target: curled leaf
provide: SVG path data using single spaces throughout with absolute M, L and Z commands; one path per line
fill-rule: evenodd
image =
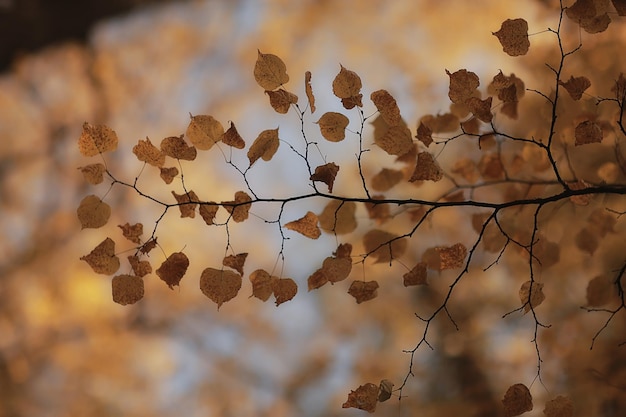
M 298 97 L 294 94 L 287 91 L 283 89 L 278 89 L 280 90 L 274 91 L 266 90 L 265 93 L 269 95 L 270 104 L 274 110 L 278 113 L 282 114 L 286 114 L 289 110 L 292 104 L 296 104 L 298 101 Z
M 230 127 L 227 129 L 222 138 L 222 142 L 227 145 L 233 147 L 237 149 L 243 149 L 245 146 L 245 142 L 238 132 L 233 122 L 230 122 Z
M 382 379 L 379 385 L 379 389 L 378 400 L 379 402 L 383 402 L 389 399 L 391 396 L 394 384 L 394 383 L 387 379 Z
M 340 168 L 339 166 L 331 162 L 320 166 L 316 167 L 315 172 L 311 175 L 310 180 L 315 181 L 324 182 L 328 187 L 329 193 L 332 193 L 334 182 L 337 174 Z
M 214 202 L 202 202 L 198 210 L 200 215 L 203 219 L 207 225 L 214 225 L 214 219 L 219 209 L 219 205 Z
M 400 111 L 396 101 L 390 93 L 385 90 L 378 90 L 371 93 L 370 98 L 378 110 L 385 121 L 390 126 L 394 126 L 401 123 Z
M 239 274 L 243 275 L 243 267 L 245 263 L 248 253 L 241 253 L 234 255 L 229 255 L 225 257 L 222 262 L 223 265 L 231 268 L 236 270 Z
M 273 293 L 273 282 L 276 278 L 271 276 L 268 272 L 262 269 L 257 269 L 250 274 L 249 279 L 252 285 L 253 294 L 251 295 L 263 301 L 266 302 Z
M 416 138 L 421 142 L 427 147 L 433 142 L 432 133 L 434 132 L 426 125 L 425 125 L 423 121 L 420 121 L 417 131 Z
M 269 161 L 277 151 L 279 146 L 278 128 L 276 129 L 271 129 L 262 131 L 252 144 L 248 151 L 247 155 L 251 166 L 261 157 L 264 161 Z
M 315 104 L 315 98 L 313 94 L 312 88 L 310 83 L 311 79 L 311 73 L 310 71 L 306 71 L 305 76 L 305 90 L 307 97 L 311 113 L 314 113 L 316 109 Z
M 362 85 L 361 79 L 355 72 L 348 70 L 341 65 L 340 67 L 340 71 L 333 80 L 332 86 L 334 95 L 342 100 L 343 108 L 350 109 L 356 106 L 362 107 L 362 95 L 360 92 Z
M 152 269 L 151 264 L 145 260 L 141 261 L 138 256 L 132 255 L 127 257 L 133 271 L 134 275 L 138 277 L 142 277 L 151 273 Z
M 533 409 L 532 397 L 528 388 L 523 384 L 519 383 L 513 385 L 508 388 L 502 401 L 504 408 L 506 417 L 515 417 Z
M 357 408 L 372 413 L 375 411 L 378 399 L 379 387 L 372 383 L 368 383 L 358 387 L 356 390 L 351 391 L 348 395 L 347 401 L 343 403 L 342 408 Z

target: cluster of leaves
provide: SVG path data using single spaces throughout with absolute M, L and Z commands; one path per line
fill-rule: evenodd
M 626 195 L 626 165 L 619 146 L 626 136 L 623 118 L 626 105 L 626 77 L 617 74 L 610 98 L 597 97 L 597 102 L 615 105 L 619 112 L 618 121 L 609 121 L 587 116 L 576 122 L 571 143 L 558 139 L 556 123 L 563 88 L 574 102 L 588 96 L 591 80 L 581 75 L 562 80 L 565 59 L 580 49 L 564 50 L 560 39 L 564 14 L 590 34 L 605 30 L 610 22 L 608 1 L 579 0 L 569 8 L 561 7 L 558 29 L 547 30 L 557 37 L 561 53 L 559 66 L 551 67 L 555 81 L 554 90 L 549 93 L 526 89 L 524 82 L 514 74 L 504 75 L 501 71 L 490 80 L 484 98 L 478 75 L 466 69 L 448 72 L 451 107 L 448 113 L 421 117 L 414 132 L 408 127 L 392 94 L 382 89 L 372 92 L 369 97 L 375 111 L 373 142 L 401 167 L 386 167 L 367 178 L 362 167 L 364 122 L 373 116 L 365 117 L 361 77 L 342 65 L 332 84 L 332 91 L 346 111 L 354 111 L 361 117 L 360 131 L 349 130 L 350 120 L 344 113 L 327 111 L 316 121 L 321 137 L 331 143 L 344 141 L 349 134 L 358 136 L 357 164 L 365 197 L 333 195 L 333 189 L 341 167 L 321 156 L 322 164 L 316 165 L 309 149 L 317 145 L 303 133 L 304 148 L 279 138 L 279 128 L 262 131 L 248 148 L 232 121 L 227 129 L 211 115 L 193 115 L 184 134 L 163 139 L 158 147 L 147 138 L 139 141 L 132 150 L 139 161 L 157 168 L 165 184 L 172 184 L 177 177 L 182 191 L 171 190 L 172 201 L 163 201 L 143 193 L 135 184 L 117 180 L 102 162 L 81 167 L 86 180 L 94 185 L 103 182 L 105 173 L 114 184 L 127 187 L 164 208 L 150 236 L 143 239 L 143 223 L 119 225 L 124 238 L 136 246 L 128 259 L 132 273 L 112 277 L 112 300 L 122 305 L 137 303 L 144 295 L 144 278 L 154 270 L 147 256 L 156 247 L 159 222 L 170 208 L 178 208 L 181 218 L 195 218 L 196 211 L 208 227 L 245 222 L 254 204 L 262 201 L 282 205 L 277 222 L 282 237 L 284 228 L 310 239 L 318 239 L 323 232 L 335 235 L 338 241 L 351 237 L 359 225 L 356 214 L 360 205 L 377 226 L 363 233 L 360 243 L 364 253 L 353 255 L 353 242 L 343 241 L 307 279 L 309 291 L 348 279 L 356 262 L 393 263 L 403 258 L 414 236 L 440 208 L 473 209 L 470 221 L 477 235 L 474 240 L 428 247 L 403 276 L 404 286 L 428 285 L 429 273 L 453 270 L 457 274 L 442 304 L 428 317 L 421 318 L 425 324 L 423 337 L 411 352 L 411 367 L 399 389 L 399 394 L 412 373 L 413 355 L 426 340 L 431 321 L 444 311 L 454 323 L 446 306 L 458 282 L 467 274 L 480 244 L 485 252 L 498 255 L 490 267 L 498 263 L 505 251 L 514 249 L 528 261 L 528 278 L 519 289 L 520 306 L 514 310 L 533 314 L 539 374 L 541 360 L 536 335 L 542 325 L 535 310 L 547 299 L 537 273 L 559 262 L 561 247 L 542 230 L 542 210 L 558 201 L 586 209 L 587 220 L 574 239 L 580 251 L 593 254 L 605 236 L 614 233 L 621 213 L 592 204 L 595 195 Z M 218 202 L 207 200 L 185 187 L 181 161 L 194 161 L 200 152 L 224 146 L 237 150 L 247 149 L 248 167 L 240 167 L 229 161 L 248 185 L 247 174 L 260 161 L 270 162 L 283 142 L 307 165 L 311 193 L 284 198 L 259 198 L 251 188 L 236 191 L 232 200 Z M 301 120 L 317 110 L 309 71 L 304 74 L 306 108 L 302 111 L 298 96 L 285 88 L 290 79 L 284 62 L 276 55 L 259 52 L 253 73 L 256 81 L 268 97 L 270 106 L 281 115 L 293 109 Z M 198 283 L 203 294 L 219 306 L 237 296 L 242 287 L 247 253 L 226 254 L 220 267 L 205 267 Z M 540 96 L 551 113 L 546 137 L 514 136 L 499 129 L 497 119 L 518 120 L 519 104 L 529 90 Z M 609 273 L 590 279 L 587 290 L 587 310 L 609 312 L 609 321 L 626 306 L 623 288 L 626 258 L 621 269 L 611 278 Z M 273 295 L 277 306 L 297 296 L 297 281 L 259 268 L 248 275 L 253 296 L 265 302 Z M 567 152 L 568 147 L 613 146 L 615 157 L 588 179 L 577 175 Z M 84 124 L 79 141 L 80 153 L 89 158 L 117 149 L 118 137 L 108 126 Z M 527 21 L 522 19 L 506 20 L 495 34 L 508 56 L 524 56 L 530 49 Z M 378 403 L 390 398 L 394 383 L 384 379 L 379 385 L 368 383 L 351 392 L 342 407 L 354 407 L 372 412 Z M 114 240 L 108 237 L 83 258 L 97 274 L 115 275 L 120 267 Z M 108 223 L 112 208 L 97 195 L 89 195 L 80 203 L 77 214 L 83 228 L 99 228 Z M 438 199 L 391 198 L 383 194 L 403 184 L 419 185 L 447 181 L 451 189 Z M 182 251 L 168 254 L 154 273 L 169 287 L 179 286 L 191 262 Z M 507 416 L 514 416 L 533 409 L 529 390 L 522 384 L 514 384 L 506 392 L 503 402 Z M 462 155 L 448 168 L 439 161 L 444 147 L 461 139 L 477 143 L 482 155 L 478 161 Z M 328 200 L 320 214 L 309 211 L 296 220 L 282 221 L 283 206 L 293 201 L 320 197 Z M 347 290 L 358 304 L 376 298 L 379 282 L 356 279 Z M 572 401 L 558 396 L 546 405 L 546 416 L 572 416 Z M 395 233 L 385 226 L 390 219 L 402 216 L 411 224 L 405 233 Z M 475 198 L 480 190 L 500 190 L 505 189 L 500 200 Z M 622 137 L 606 144 L 607 126 Z M 619 16 L 626 14 L 625 2 L 612 0 Z M 612 302 L 618 306 L 609 310 L 602 307 Z M 503 150 L 511 144 L 510 158 Z

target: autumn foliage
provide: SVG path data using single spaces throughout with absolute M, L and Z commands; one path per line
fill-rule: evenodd
M 242 138 L 231 120 L 226 127 L 212 115 L 192 115 L 184 133 L 153 143 L 151 139 L 139 140 L 132 150 L 139 164 L 149 165 L 145 175 L 159 175 L 172 196 L 166 201 L 147 195 L 134 183 L 119 178 L 106 167 L 107 154 L 116 150 L 119 139 L 111 127 L 85 123 L 78 144 L 82 155 L 102 160 L 79 168 L 87 182 L 96 185 L 108 179 L 113 186 L 131 189 L 163 210 L 160 217 L 119 225 L 120 235 L 108 237 L 82 258 L 96 273 L 112 276 L 112 301 L 124 305 L 138 303 L 144 296 L 144 280 L 155 274 L 171 289 L 197 279 L 200 291 L 219 308 L 243 291 L 264 302 L 272 298 L 277 306 L 289 301 L 295 302 L 304 278 L 308 292 L 352 278 L 343 289 L 360 305 L 377 297 L 378 290 L 389 283 L 368 278 L 362 271 L 377 264 L 401 266 L 405 272 L 394 278 L 406 287 L 422 287 L 446 273 L 454 274 L 448 292 L 430 315 L 419 318 L 424 325 L 423 336 L 410 351 L 409 370 L 405 378 L 394 383 L 382 374 L 380 383 L 367 382 L 349 393 L 343 406 L 374 412 L 378 403 L 401 394 L 412 373 L 413 359 L 419 348 L 428 344 L 429 326 L 438 315 L 456 323 L 448 308 L 457 285 L 473 272 L 496 268 L 504 259 L 525 270 L 525 281 L 509 289 L 518 301 L 505 316 L 515 313 L 531 316 L 537 355 L 537 377 L 541 379 L 541 349 L 536 335 L 549 327 L 541 321 L 541 306 L 559 295 L 545 291 L 551 267 L 567 261 L 561 254 L 565 245 L 574 245 L 578 252 L 592 257 L 602 252 L 604 238 L 620 233 L 626 187 L 626 155 L 622 150 L 626 135 L 626 79 L 623 74 L 605 74 L 614 81 L 610 89 L 596 89 L 586 74 L 570 74 L 566 61 L 581 50 L 582 44 L 564 48 L 564 26 L 577 25 L 588 35 L 606 30 L 610 22 L 626 14 L 624 2 L 613 0 L 614 10 L 597 6 L 604 2 L 578 0 L 572 7 L 561 7 L 557 28 L 529 35 L 525 19 L 507 19 L 493 34 L 507 55 L 521 58 L 532 50 L 532 37 L 553 37 L 560 47 L 560 56 L 548 66 L 552 76 L 551 89 L 537 89 L 517 76 L 496 71 L 487 79 L 468 69 L 447 70 L 450 112 L 426 115 L 408 122 L 391 91 L 379 88 L 367 94 L 357 72 L 341 64 L 331 86 L 314 85 L 312 72 L 291 78 L 284 60 L 273 54 L 259 51 L 252 73 L 272 109 L 281 114 L 294 114 L 298 122 L 316 124 L 320 139 L 330 143 L 353 141 L 356 157 L 352 168 L 332 161 L 334 155 L 314 154 L 316 142 L 302 130 L 302 138 L 284 138 L 278 126 L 259 131 L 257 138 Z M 246 272 L 246 263 L 255 253 L 234 253 L 229 242 L 221 265 L 206 265 L 199 277 L 186 277 L 189 264 L 203 260 L 188 258 L 184 250 L 156 255 L 160 230 L 166 227 L 170 209 L 206 228 L 207 237 L 254 220 L 254 209 L 261 202 L 282 207 L 275 222 L 284 244 L 293 233 L 315 241 L 325 234 L 334 236 L 337 243 L 307 277 L 284 277 L 272 262 L 265 268 Z M 302 193 L 288 197 L 258 196 L 247 181 L 259 164 L 271 164 L 280 147 L 287 147 L 308 171 Z M 585 311 L 607 314 L 606 329 L 614 317 L 625 309 L 626 258 L 622 252 L 607 263 L 603 272 L 587 281 Z M 232 191 L 232 199 L 220 202 L 187 187 L 183 176 L 192 175 L 204 152 L 221 152 L 249 187 Z M 82 200 L 76 212 L 83 230 L 106 226 L 112 215 L 109 196 L 91 195 Z M 467 224 L 471 236 L 441 244 L 425 244 L 433 229 L 451 209 Z M 515 381 L 503 393 L 504 416 L 517 416 L 533 409 L 532 397 L 526 384 Z M 545 406 L 544 415 L 565 417 L 574 415 L 571 398 L 557 395 Z M 317 199 L 325 200 L 321 211 L 305 210 L 296 218 L 284 216 L 282 208 L 297 201 Z M 345 111 L 322 111 L 315 102 L 315 88 L 330 89 Z M 356 169 L 360 183 L 351 195 L 335 192 L 343 174 Z M 523 131 L 516 123 L 536 116 L 530 106 L 548 115 L 534 132 Z M 372 173 L 362 167 L 368 151 L 381 152 L 385 164 Z M 555 226 L 559 210 L 575 212 L 576 222 L 566 230 Z M 235 165 L 226 155 L 245 152 L 247 164 Z M 580 149 L 595 156 L 592 169 L 581 156 Z M 373 138 L 364 136 L 365 121 L 373 125 Z M 582 102 L 594 102 L 598 110 L 591 114 Z M 438 197 L 421 191 L 437 185 Z M 128 265 L 124 270 L 120 254 L 127 253 Z

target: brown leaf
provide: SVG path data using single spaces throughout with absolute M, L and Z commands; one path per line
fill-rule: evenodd
M 524 55 L 528 52 L 530 45 L 528 37 L 528 24 L 524 19 L 518 18 L 516 19 L 508 19 L 503 22 L 499 31 L 492 33 L 494 35 L 498 38 L 503 48 L 504 52 L 511 56 L 517 56 Z
M 439 254 L 440 258 L 440 269 L 442 270 L 459 268 L 464 266 L 464 262 L 467 255 L 467 249 L 462 243 L 458 243 L 449 247 L 437 247 L 436 249 Z
M 330 200 L 327 204 L 322 212 L 318 217 L 319 222 L 322 229 L 328 232 L 334 232 L 334 234 L 338 235 L 350 233 L 356 229 L 357 225 L 355 214 L 356 210 L 356 203 L 352 202 L 344 202 L 337 200 Z
M 297 293 L 297 285 L 293 279 L 289 278 L 282 278 L 280 279 L 275 279 L 273 282 L 273 291 L 275 298 L 275 305 L 278 306 L 283 303 L 292 299 Z
M 343 403 L 342 408 L 357 408 L 372 413 L 375 411 L 378 399 L 379 389 L 375 384 L 367 383 L 367 384 L 359 386 L 356 390 L 349 392 L 347 401 Z
M 474 161 L 467 157 L 460 157 L 455 163 L 451 170 L 452 173 L 459 175 L 469 183 L 472 184 L 476 183 L 480 177 L 477 167 Z
M 348 70 L 345 67 L 341 66 L 340 71 L 333 80 L 332 86 L 334 95 L 342 100 L 343 108 L 350 109 L 356 106 L 362 107 L 362 95 L 360 92 L 362 85 L 361 79 L 355 72 Z
M 170 168 L 160 168 L 160 176 L 166 184 L 170 184 L 173 180 L 179 173 L 178 169 L 176 167 L 172 167 Z
M 352 269 L 352 261 L 350 257 L 327 257 L 323 262 L 322 269 L 328 281 L 332 284 L 342 281 L 347 278 L 350 274 Z
M 312 212 L 308 211 L 305 216 L 297 220 L 289 222 L 284 225 L 285 228 L 295 231 L 311 239 L 317 239 L 321 236 L 321 231 L 318 225 L 318 219 L 316 215 Z
M 185 274 L 189 265 L 189 260 L 185 254 L 181 252 L 175 252 L 170 255 L 161 265 L 156 271 L 156 273 L 162 281 L 163 280 L 171 290 L 173 286 L 177 286 L 182 278 Z
M 313 94 L 312 88 L 310 83 L 311 79 L 311 73 L 310 71 L 306 71 L 305 76 L 305 90 L 307 97 L 311 113 L 314 113 L 316 109 L 315 104 L 315 98 Z
M 623 73 L 620 73 L 618 79 L 615 83 L 611 89 L 611 90 L 615 95 L 615 97 L 618 101 L 623 102 L 626 98 L 626 78 Z
M 197 115 L 192 117 L 186 131 L 185 135 L 197 150 L 208 150 L 212 148 L 214 144 L 222 140 L 224 133 L 224 129 L 221 123 L 210 115 Z
M 503 178 L 505 173 L 503 164 L 499 155 L 495 153 L 484 153 L 480 160 L 478 164 L 478 169 L 483 178 L 489 180 L 495 180 Z
M 114 302 L 123 305 L 133 304 L 143 298 L 144 294 L 144 283 L 142 278 L 130 275 L 117 275 L 112 280 L 112 297 Z
M 427 285 L 427 264 L 424 262 L 418 262 L 411 270 L 403 275 L 403 282 L 405 287 L 417 285 Z
M 465 101 L 474 95 L 477 88 L 480 84 L 478 76 L 474 73 L 465 69 L 461 69 L 451 74 L 447 69 L 446 72 L 450 79 L 448 96 L 453 103 L 465 103 Z M 432 132 L 435 132 L 434 128 Z
M 274 290 L 273 283 L 277 278 L 272 276 L 263 269 L 257 269 L 251 273 L 249 279 L 252 285 L 253 293 L 251 295 L 263 301 L 267 301 L 272 294 Z
M 269 161 L 277 151 L 279 146 L 278 128 L 262 131 L 252 144 L 247 153 L 248 158 L 251 166 L 261 157 L 264 161 Z
M 245 142 L 238 132 L 233 122 L 230 122 L 230 127 L 227 129 L 222 138 L 222 142 L 227 145 L 233 147 L 237 149 L 241 149 L 245 148 Z
M 343 114 L 335 112 L 325 112 L 320 118 L 316 123 L 317 123 L 320 129 L 320 132 L 325 139 L 332 142 L 337 142 L 342 141 L 345 137 L 345 130 L 349 123 L 349 119 Z
M 419 152 L 418 155 L 417 162 L 415 168 L 411 177 L 409 180 L 410 182 L 427 180 L 435 182 L 440 181 L 443 177 L 443 172 L 431 154 L 427 152 Z
M 600 307 L 608 303 L 614 294 L 614 284 L 610 278 L 604 275 L 598 275 L 589 281 L 586 291 L 587 307 Z
M 142 245 L 139 250 L 143 254 L 147 254 L 153 249 L 157 246 L 157 239 L 156 237 L 149 240 Z
M 383 402 L 391 398 L 391 396 L 393 389 L 394 383 L 387 379 L 382 379 L 379 385 L 379 389 L 378 400 L 379 402 Z
M 197 151 L 195 147 L 187 145 L 183 138 L 183 135 L 176 137 L 168 137 L 162 140 L 160 147 L 161 149 L 166 155 L 176 159 L 192 161 L 197 157 Z
M 416 139 L 417 139 L 421 142 L 427 147 L 433 142 L 432 133 L 434 132 L 426 125 L 421 120 L 417 129 Z
M 87 255 L 81 257 L 80 260 L 87 262 L 94 272 L 99 274 L 110 275 L 114 274 L 119 269 L 120 265 L 119 259 L 115 254 L 115 242 L 108 237 L 99 244 Z
M 576 22 L 587 32 L 592 34 L 602 32 L 607 29 L 611 20 L 606 11 L 601 8 L 596 7 L 597 3 L 593 0 L 577 0 L 573 5 L 565 9 L 566 15 L 572 20 Z
M 317 181 L 325 183 L 328 187 L 328 192 L 332 193 L 334 182 L 337 174 L 340 168 L 339 166 L 331 162 L 320 166 L 316 167 L 315 172 L 311 175 L 310 180 Z
M 593 197 L 593 195 L 587 194 L 587 195 L 584 194 L 580 195 L 574 195 L 569 198 L 573 204 L 581 206 L 585 206 L 589 204 Z M 582 180 L 577 181 L 568 183 L 568 186 L 573 190 L 583 190 L 589 187 L 589 184 Z
M 520 300 L 524 309 L 525 314 L 532 309 L 537 307 L 545 300 L 545 296 L 542 290 L 545 284 L 534 281 L 535 282 L 528 281 L 524 282 L 520 288 L 519 293 Z
M 252 203 L 247 203 L 253 200 L 246 192 L 242 191 L 237 191 L 235 194 L 235 200 L 222 202 L 222 206 L 231 214 L 232 219 L 236 222 L 241 222 L 245 221 L 248 217 L 250 208 L 252 207 Z
M 568 397 L 562 396 L 558 396 L 553 399 L 546 402 L 543 412 L 546 417 L 573 417 L 574 413 L 574 408 L 572 400 Z
M 138 223 L 131 225 L 128 222 L 123 225 L 117 225 L 122 231 L 124 237 L 134 243 L 139 244 L 141 243 L 140 237 L 143 233 L 143 223 Z
M 207 225 L 214 225 L 214 219 L 219 209 L 219 205 L 214 202 L 203 202 L 199 208 L 199 213 Z
M 512 385 L 508 388 L 502 401 L 505 411 L 505 417 L 515 417 L 533 409 L 532 398 L 530 392 L 526 386 L 520 383 Z
M 377 281 L 353 281 L 349 288 L 348 293 L 349 295 L 353 296 L 358 304 L 367 301 L 371 300 L 377 297 L 377 290 L 379 286 Z
M 407 153 L 413 149 L 413 142 L 410 130 L 405 125 L 397 125 L 389 127 L 385 134 L 375 137 L 375 143 L 389 155 L 395 155 L 399 156 Z
M 134 275 L 138 277 L 142 277 L 151 273 L 152 273 L 152 269 L 151 264 L 147 261 L 141 261 L 137 255 L 132 255 L 127 257 L 133 271 Z
M 274 91 L 266 90 L 265 93 L 269 95 L 270 104 L 275 111 L 280 114 L 286 114 L 289 110 L 292 104 L 296 104 L 298 101 L 298 97 L 294 94 L 287 91 L 283 89 L 278 89 L 280 90 Z
M 223 258 L 222 265 L 226 266 L 236 270 L 240 275 L 244 275 L 243 267 L 245 263 L 248 253 L 240 253 L 235 255 L 229 255 Z
M 286 66 L 282 60 L 278 56 L 271 54 L 264 54 L 258 51 L 258 55 L 254 70 L 254 76 L 257 83 L 260 86 L 265 90 L 274 90 L 289 81 L 289 77 L 286 71 Z
M 392 259 L 397 259 L 403 255 L 407 246 L 407 240 L 404 238 L 398 238 L 398 235 L 379 229 L 374 229 L 369 231 L 364 235 L 363 240 L 364 247 L 367 254 L 375 259 L 376 263 L 390 263 Z
M 144 140 L 139 140 L 137 144 L 133 148 L 133 152 L 136 156 L 138 160 L 159 168 L 163 166 L 165 162 L 165 153 L 160 149 L 153 145 L 148 137 Z
M 371 186 L 374 190 L 379 191 L 386 191 L 390 189 L 399 183 L 403 179 L 404 175 L 402 171 L 393 169 L 386 168 L 382 168 L 377 174 L 372 177 L 371 182 Z
M 193 190 L 180 195 L 173 191 L 171 191 L 172 195 L 174 196 L 177 201 L 179 209 L 181 214 L 181 218 L 187 218 L 185 217 L 194 218 L 195 216 L 195 211 L 199 201 L 198 197 Z
M 328 282 L 328 276 L 327 271 L 322 268 L 316 270 L 313 274 L 308 277 L 307 281 L 308 287 L 308 291 L 320 288 Z
M 614 228 L 617 222 L 617 219 L 607 211 L 601 208 L 597 208 L 591 213 L 587 219 L 587 221 L 590 227 L 597 235 L 601 237 L 605 237 L 609 233 L 616 233 Z
M 422 124 L 432 132 L 430 133 L 450 133 L 454 132 L 458 130 L 460 126 L 459 117 L 452 113 L 445 113 L 443 114 L 431 115 L 427 115 L 423 116 L 420 120 L 420 124 Z
M 96 163 L 94 164 L 90 164 L 86 166 L 79 168 L 85 179 L 89 184 L 96 185 L 102 183 L 104 179 L 103 175 L 106 171 L 106 167 L 101 163 Z
M 118 144 L 118 138 L 115 132 L 105 125 L 92 125 L 86 122 L 83 125 L 83 129 L 78 142 L 79 150 L 82 155 L 88 157 L 94 156 L 107 151 L 112 151 L 116 149 Z
M 487 123 L 491 123 L 493 116 L 491 111 L 492 97 L 488 97 L 487 99 L 483 100 L 477 97 L 471 97 L 465 102 L 469 109 L 474 115 L 477 118 L 483 122 Z
M 369 218 L 376 220 L 378 224 L 381 224 L 388 220 L 391 216 L 389 204 L 381 203 L 376 203 L 375 200 L 384 200 L 384 195 L 372 195 L 371 199 L 375 201 L 365 203 L 365 207 L 368 213 Z
M 573 100 L 580 100 L 585 90 L 591 86 L 591 82 L 588 78 L 583 76 L 577 77 L 570 76 L 570 78 L 567 82 L 563 82 L 559 80 L 559 84 L 563 86 L 566 89 Z
M 611 0 L 613 5 L 617 12 L 619 16 L 626 16 L 626 0 Z
M 396 101 L 388 91 L 380 89 L 371 93 L 370 98 L 387 124 L 390 126 L 400 125 L 401 121 L 400 111 Z
M 217 304 L 218 310 L 224 302 L 226 302 L 234 298 L 238 293 L 242 285 L 242 276 L 232 271 L 226 270 L 220 270 L 212 268 L 205 268 L 201 275 L 200 282 L 200 288 L 203 294 Z
M 583 227 L 576 235 L 574 240 L 576 245 L 581 251 L 586 252 L 592 256 L 599 246 L 599 241 L 597 236 L 587 227 Z
M 601 127 L 597 124 L 590 120 L 579 123 L 575 129 L 575 145 L 578 146 L 593 143 L 598 143 L 602 142 L 603 137 L 603 133 Z
M 77 210 L 77 216 L 81 224 L 81 229 L 90 228 L 99 228 L 105 225 L 109 220 L 111 213 L 111 209 L 109 205 L 101 200 L 100 198 L 94 195 L 89 195 L 83 198 Z

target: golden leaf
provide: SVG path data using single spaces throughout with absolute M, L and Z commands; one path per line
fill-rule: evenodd
M 110 275 L 114 274 L 119 269 L 120 265 L 119 259 L 115 254 L 115 242 L 108 237 L 99 244 L 87 255 L 81 257 L 80 260 L 87 262 L 94 272 L 101 274 Z
M 537 307 L 545 300 L 545 296 L 542 290 L 545 284 L 534 281 L 525 281 L 520 288 L 519 293 L 520 300 L 524 309 L 524 314 L 533 309 Z
M 310 180 L 317 181 L 325 183 L 328 187 L 328 192 L 332 193 L 334 182 L 337 174 L 340 168 L 339 166 L 331 162 L 320 166 L 316 167 L 315 172 L 311 175 Z
M 192 117 L 186 131 L 185 135 L 197 150 L 208 150 L 212 148 L 214 144 L 222 140 L 224 133 L 224 129 L 221 123 L 211 116 L 209 115 L 197 115 Z
M 248 217 L 250 209 L 252 205 L 251 203 L 245 204 L 253 200 L 251 198 L 247 193 L 243 191 L 237 191 L 235 194 L 235 200 L 222 202 L 222 206 L 231 214 L 232 219 L 236 222 L 241 222 L 245 221 Z
M 388 125 L 391 126 L 399 125 L 401 121 L 400 111 L 396 101 L 388 91 L 380 89 L 371 93 L 370 98 L 377 108 L 383 118 Z
M 165 153 L 160 149 L 153 145 L 148 137 L 144 141 L 140 140 L 138 142 L 133 148 L 133 152 L 136 156 L 138 160 L 159 168 L 163 166 L 165 162 Z
M 200 288 L 203 294 L 217 304 L 218 310 L 224 302 L 226 302 L 234 298 L 238 293 L 242 285 L 242 276 L 232 271 L 226 270 L 220 270 L 212 268 L 207 268 L 202 271 L 200 282 Z
M 318 124 L 322 135 L 327 141 L 336 142 L 342 141 L 345 137 L 345 130 L 349 123 L 349 119 L 343 114 L 335 112 L 328 112 L 323 114 L 316 123 Z
M 156 271 L 156 273 L 162 281 L 163 280 L 171 290 L 173 286 L 178 285 L 180 281 L 185 274 L 189 265 L 189 259 L 183 252 L 175 252 L 170 255 L 161 265 Z
M 112 297 L 114 302 L 123 305 L 133 304 L 143 298 L 144 294 L 144 283 L 142 278 L 130 275 L 117 275 L 112 280 Z
M 131 226 L 128 222 L 123 225 L 117 225 L 122 231 L 124 237 L 134 243 L 139 244 L 141 243 L 140 237 L 143 233 L 143 223 L 137 223 Z
M 528 24 L 524 19 L 519 18 L 515 19 L 508 19 L 503 22 L 499 31 L 491 33 L 497 37 L 501 44 L 504 52 L 511 56 L 517 56 L 524 55 L 528 52 L 530 45 L 528 37 Z
M 85 179 L 89 184 L 96 185 L 102 183 L 104 179 L 103 176 L 104 172 L 106 172 L 106 167 L 101 163 L 97 163 L 93 164 L 90 164 L 86 166 L 79 168 Z
M 108 127 L 104 125 L 92 125 L 86 122 L 83 125 L 83 129 L 78 142 L 79 150 L 82 155 L 88 157 L 94 156 L 107 151 L 112 151 L 116 149 L 118 144 L 118 139 L 116 133 Z
M 77 216 L 81 224 L 81 229 L 90 228 L 99 228 L 105 225 L 109 220 L 111 213 L 111 209 L 109 205 L 101 200 L 100 198 L 94 195 L 89 195 L 83 198 L 77 210 Z
M 587 120 L 579 123 L 575 129 L 575 145 L 578 146 L 593 143 L 598 143 L 602 142 L 603 137 L 603 133 L 601 127 L 593 121 Z
M 222 142 L 227 145 L 231 146 L 237 149 L 243 149 L 245 146 L 245 142 L 238 132 L 233 122 L 230 122 L 230 126 L 223 135 Z
M 342 404 L 342 408 L 357 408 L 372 413 L 375 411 L 378 399 L 379 389 L 375 384 L 367 383 L 367 384 L 359 386 L 356 390 L 352 391 L 348 394 L 348 400 Z
M 244 275 L 243 267 L 245 263 L 248 253 L 240 253 L 235 255 L 229 255 L 223 258 L 222 265 L 226 266 L 236 270 L 240 275 Z
M 276 129 L 264 130 L 259 135 L 248 150 L 247 154 L 251 167 L 260 157 L 265 161 L 269 161 L 277 151 L 279 146 L 278 128 Z
M 371 300 L 377 297 L 377 290 L 379 286 L 377 281 L 353 281 L 349 288 L 348 293 L 349 295 L 353 296 L 358 304 L 367 301 Z M 375 390 L 378 390 L 377 386 Z
M 280 90 L 274 91 L 266 90 L 265 93 L 269 95 L 270 104 L 274 110 L 278 113 L 282 114 L 286 114 L 289 110 L 292 104 L 296 104 L 298 101 L 298 97 L 294 94 L 287 91 L 283 89 L 278 89 Z
M 328 232 L 334 232 L 334 234 L 338 235 L 350 233 L 356 229 L 357 225 L 355 214 L 356 210 L 356 203 L 352 202 L 344 202 L 337 200 L 330 200 L 327 204 L 321 214 L 317 215 L 322 229 Z
M 262 54 L 259 49 L 257 60 L 254 69 L 254 76 L 257 83 L 260 86 L 265 90 L 274 90 L 289 81 L 289 77 L 286 71 L 286 66 L 282 60 L 278 56 L 271 54 Z
M 183 135 L 176 137 L 168 137 L 162 140 L 160 147 L 161 149 L 166 155 L 176 159 L 192 161 L 197 157 L 197 151 L 195 147 L 187 145 L 183 138 Z
M 316 109 L 315 104 L 315 98 L 313 94 L 312 88 L 310 83 L 311 79 L 311 72 L 306 70 L 305 75 L 305 90 L 307 97 L 311 113 L 314 113 Z
M 311 239 L 317 239 L 321 236 L 321 231 L 318 225 L 318 219 L 316 215 L 312 212 L 308 211 L 305 216 L 297 220 L 289 222 L 284 225 L 285 228 L 295 231 Z
M 419 285 L 427 285 L 427 264 L 424 262 L 418 262 L 411 270 L 403 275 L 403 282 L 405 287 Z

